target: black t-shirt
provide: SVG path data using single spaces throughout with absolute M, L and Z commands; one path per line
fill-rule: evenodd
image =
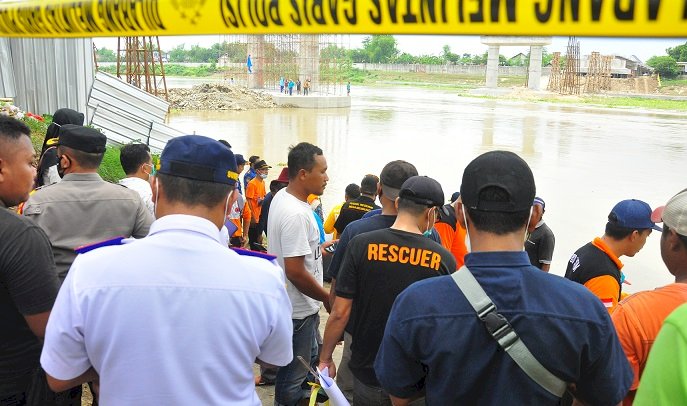
M 622 289 L 620 270 L 615 263 L 607 254 L 590 242 L 579 249 L 573 254 L 568 263 L 565 275 L 565 278 L 583 284 L 592 279 L 601 276 L 609 275 L 616 279 L 621 289 L 618 293 L 618 300 L 620 300 L 620 296 Z
M 361 234 L 352 239 L 347 248 L 339 273 L 336 286 L 337 296 L 353 300 L 351 319 L 353 323 L 352 336 L 352 355 L 349 366 L 356 378 L 368 385 L 379 386 L 373 367 L 374 362 L 394 300 L 404 289 L 413 283 L 431 277 L 450 274 L 456 270 L 456 262 L 452 254 L 439 244 L 422 235 L 394 229 L 384 229 Z
M 362 218 L 364 214 L 372 210 L 379 209 L 380 207 L 376 205 L 374 200 L 366 196 L 362 195 L 358 198 L 347 202 L 342 205 L 339 215 L 334 225 L 334 227 L 340 236 L 348 224 L 354 221 Z
M 525 242 L 525 249 L 529 257 L 531 264 L 541 269 L 543 264 L 551 264 L 555 243 L 555 236 L 549 227 L 544 223 L 543 223 L 533 231 Z
M 24 391 L 25 378 L 38 366 L 42 344 L 33 333 L 24 319 L 24 315 L 35 315 L 51 310 L 59 289 L 59 283 L 49 240 L 44 231 L 27 218 L 19 216 L 0 206 L 0 395 Z

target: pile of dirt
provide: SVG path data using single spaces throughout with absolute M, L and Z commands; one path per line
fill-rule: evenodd
M 169 90 L 168 100 L 172 109 L 185 110 L 234 110 L 238 111 L 251 109 L 268 108 L 272 108 L 277 106 L 274 102 L 272 96 L 264 92 L 256 91 L 243 87 L 218 84 L 210 84 L 204 83 L 189 89 L 178 88 Z

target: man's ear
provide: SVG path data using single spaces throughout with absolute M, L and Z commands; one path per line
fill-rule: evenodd
M 459 224 L 463 229 L 467 229 L 467 225 L 465 224 L 465 220 L 463 212 L 464 208 L 464 207 L 460 198 L 455 202 L 455 206 L 456 216 Z
M 151 185 L 152 191 L 152 201 L 156 204 L 159 197 L 159 183 L 158 185 L 159 180 L 157 176 L 153 176 Z
M 531 214 L 530 216 L 528 228 L 527 232 L 530 233 L 534 232 L 535 229 L 537 224 L 543 213 L 543 209 L 540 205 L 536 204 L 538 205 L 533 205 L 533 209 Z

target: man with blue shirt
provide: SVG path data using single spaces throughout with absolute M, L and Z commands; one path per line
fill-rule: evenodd
M 483 315 L 483 322 L 451 276 L 431 278 L 414 284 L 399 295 L 392 309 L 375 363 L 376 376 L 396 405 L 403 405 L 420 396 L 426 396 L 426 404 L 517 404 L 558 405 L 561 399 L 530 378 L 487 330 L 488 315 L 502 314 L 537 361 L 580 401 L 596 405 L 616 405 L 623 399 L 632 382 L 632 374 L 607 312 L 602 304 L 586 289 L 561 277 L 542 272 L 532 266 L 524 249 L 525 233 L 536 225 L 532 210 L 535 188 L 533 174 L 525 161 L 511 152 L 493 151 L 479 156 L 468 165 L 463 175 L 457 214 L 460 224 L 466 228 L 472 252 L 466 256 L 465 266 L 453 276 L 469 271 L 496 307 Z
M 146 238 L 121 245 L 99 248 L 76 257 L 59 294 L 48 323 L 41 363 L 48 376 L 48 382 L 53 390 L 63 390 L 91 380 L 100 380 L 100 400 L 102 404 L 196 405 L 225 404 L 261 405 L 255 390 L 252 364 L 284 366 L 291 361 L 291 307 L 281 269 L 265 259 L 239 255 L 221 244 L 220 234 L 228 209 L 236 199 L 235 183 L 239 180 L 232 151 L 211 138 L 193 135 L 177 137 L 169 141 L 162 153 L 153 186 L 157 217 Z

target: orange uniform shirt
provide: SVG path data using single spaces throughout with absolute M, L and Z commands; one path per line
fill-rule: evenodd
M 609 312 L 612 313 L 618 304 L 618 302 L 620 295 L 620 286 L 617 280 L 612 275 L 602 275 L 588 280 L 584 285 L 601 300 Z M 623 265 L 619 258 L 614 254 L 601 238 L 596 237 L 592 242 L 593 245 L 602 251 L 614 262 L 618 269 L 622 269 Z
M 640 292 L 630 296 L 619 304 L 611 316 L 619 339 L 634 373 L 634 380 L 628 395 L 623 401 L 623 405 L 631 405 L 652 346 L 665 319 L 671 312 L 682 304 L 687 303 L 687 284 L 681 283 L 674 283 L 652 291 Z
M 255 176 L 248 184 L 246 188 L 245 196 L 249 203 L 251 211 L 251 214 L 256 223 L 258 222 L 260 217 L 262 207 L 261 205 L 266 193 L 265 185 L 264 180 L 259 176 Z
M 456 222 L 455 229 L 445 222 L 435 222 L 434 227 L 440 235 L 442 247 L 443 246 L 452 253 L 456 261 L 457 269 L 460 269 L 464 264 L 464 257 L 467 253 L 467 248 L 465 244 L 466 231 L 461 227 L 459 223 Z

